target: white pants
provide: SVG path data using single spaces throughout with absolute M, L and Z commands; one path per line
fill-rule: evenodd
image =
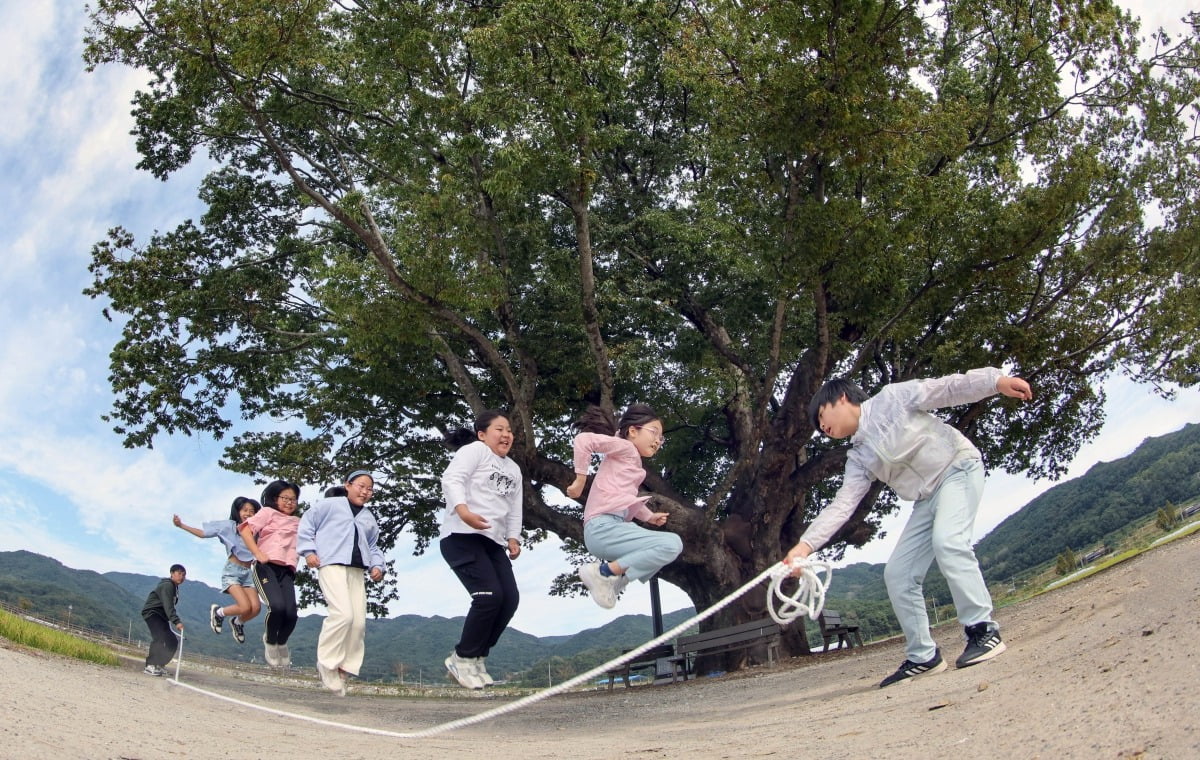
M 365 575 L 363 569 L 334 564 L 319 567 L 318 580 L 328 611 L 328 615 L 322 625 L 317 648 L 317 660 L 323 666 L 332 670 L 342 669 L 349 674 L 357 676 L 364 657 L 365 647 L 366 615 Z
M 906 659 L 917 663 L 930 661 L 937 650 L 931 634 L 923 590 L 923 581 L 932 561 L 936 560 L 950 590 L 959 622 L 964 626 L 991 621 L 992 601 L 973 550 L 972 537 L 975 520 L 982 494 L 984 476 L 981 461 L 973 459 L 954 464 L 936 491 L 928 498 L 914 503 L 912 513 L 885 568 L 884 575 L 890 601 L 906 639 Z

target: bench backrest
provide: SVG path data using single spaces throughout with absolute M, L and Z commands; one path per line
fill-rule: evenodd
M 780 626 L 770 618 L 734 626 L 680 637 L 677 640 L 677 653 L 682 654 L 694 651 L 736 644 L 780 635 Z
M 827 609 L 820 614 L 821 629 L 841 627 L 843 623 L 840 611 L 829 610 Z

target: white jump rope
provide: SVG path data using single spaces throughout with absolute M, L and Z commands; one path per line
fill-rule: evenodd
M 638 647 L 610 661 L 554 686 L 475 715 L 412 732 L 399 732 L 352 725 L 288 712 L 233 698 L 180 682 L 179 671 L 182 658 L 182 634 L 180 638 L 175 678 L 167 682 L 223 701 L 277 715 L 369 734 L 406 739 L 428 737 L 482 722 L 519 709 L 571 689 L 638 657 L 651 649 L 676 637 L 694 625 L 712 616 L 769 577 L 766 604 L 771 617 L 781 625 L 787 625 L 802 615 L 816 620 L 823 608 L 826 592 L 832 577 L 832 567 L 830 563 L 807 559 L 795 559 L 792 564 L 776 563 L 729 595 L 702 612 Z M 782 592 L 781 583 L 797 571 L 797 588 L 791 593 Z

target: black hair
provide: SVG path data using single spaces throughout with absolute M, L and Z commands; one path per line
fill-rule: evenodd
M 328 488 L 324 493 L 324 497 L 328 498 L 341 497 L 346 497 L 348 493 L 345 486 L 338 485 Z
M 263 489 L 261 501 L 262 505 L 274 509 L 278 509 L 277 502 L 278 497 L 284 490 L 293 490 L 298 501 L 300 494 L 300 486 L 284 480 L 274 480 Z
M 492 423 L 499 418 L 509 419 L 509 415 L 505 411 L 494 409 L 485 409 L 474 418 L 473 429 L 461 427 L 444 434 L 444 444 L 453 451 L 475 441 L 479 440 L 478 433 L 486 431 Z
M 844 394 L 850 403 L 860 405 L 870 398 L 857 384 L 844 378 L 833 378 L 825 383 L 817 392 L 809 402 L 808 411 L 810 418 L 815 429 L 820 430 L 819 417 L 820 408 L 828 404 L 835 404 Z
M 253 504 L 255 513 L 261 509 L 261 504 L 254 499 L 242 496 L 238 496 L 233 500 L 230 513 L 230 520 L 236 524 L 241 522 L 240 512 L 242 507 L 247 503 Z
M 614 422 L 610 413 L 597 406 L 589 406 L 575 423 L 575 427 L 582 432 L 597 433 L 618 436 L 624 438 L 628 437 L 628 432 L 631 427 L 640 427 L 661 419 L 649 405 L 640 403 L 634 403 L 629 406 L 622 415 L 619 421 Z
M 173 574 L 176 572 L 183 572 L 186 576 L 186 568 L 182 564 L 173 564 L 170 568 L 170 573 Z

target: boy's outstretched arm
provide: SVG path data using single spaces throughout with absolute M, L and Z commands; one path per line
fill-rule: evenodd
M 996 384 L 997 391 L 1002 395 L 1023 400 L 1032 400 L 1032 392 L 1031 387 L 1027 381 L 1019 377 L 1001 376 L 998 380 Z

